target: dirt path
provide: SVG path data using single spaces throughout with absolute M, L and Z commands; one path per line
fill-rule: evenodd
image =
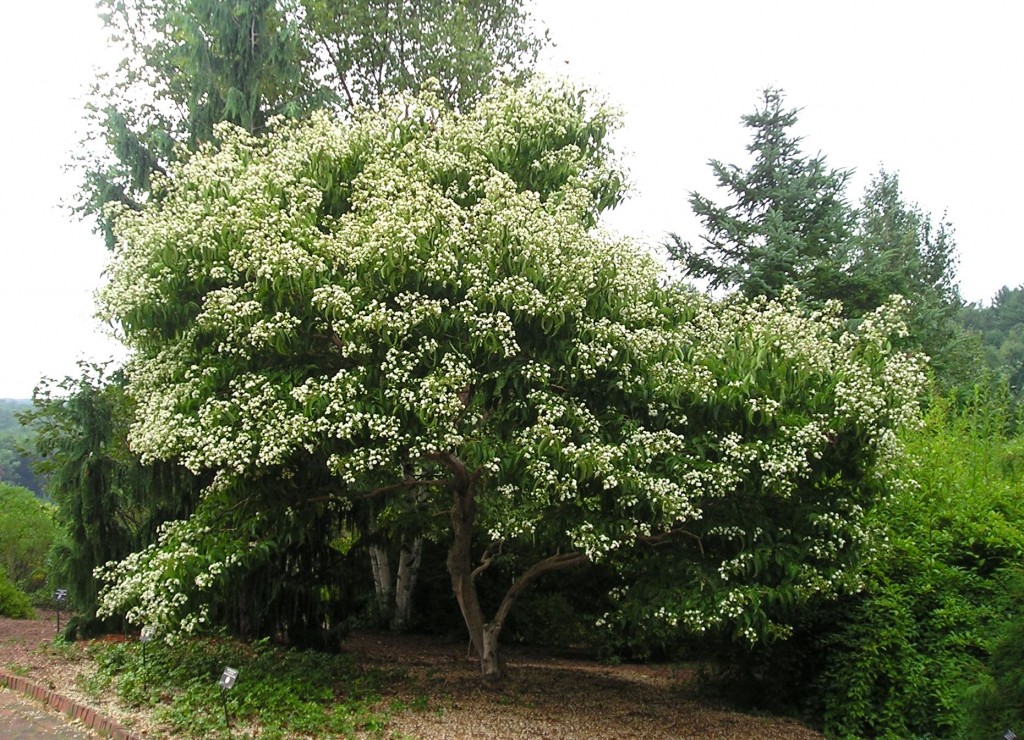
M 661 665 L 608 665 L 525 648 L 505 647 L 508 680 L 496 688 L 487 688 L 480 680 L 477 663 L 466 656 L 466 646 L 422 636 L 401 636 L 364 632 L 351 635 L 342 646 L 366 666 L 400 668 L 405 678 L 389 688 L 386 705 L 408 707 L 395 713 L 387 734 L 392 737 L 454 740 L 461 738 L 608 738 L 765 738 L 820 739 L 822 735 L 792 720 L 741 714 L 703 702 L 695 695 L 692 675 L 688 671 Z M 92 671 L 89 663 L 75 647 L 60 651 L 45 647 L 56 633 L 53 613 L 42 613 L 37 620 L 0 620 L 0 668 L 37 681 L 80 701 L 88 700 L 77 687 L 77 678 Z M 111 703 L 96 708 L 147 738 L 164 736 L 146 717 Z
M 695 696 L 693 676 L 689 671 L 661 665 L 608 665 L 588 660 L 562 657 L 540 650 L 505 646 L 507 678 L 498 688 L 488 688 L 481 681 L 477 662 L 467 657 L 466 646 L 420 636 L 399 637 L 387 634 L 360 633 L 350 636 L 343 647 L 370 664 L 401 668 L 408 677 L 395 697 L 415 706 L 419 697 L 429 696 L 426 708 L 406 711 L 395 716 L 389 728 L 401 735 L 417 738 L 591 738 L 769 738 L 820 739 L 822 735 L 790 719 L 746 715 L 710 706 Z

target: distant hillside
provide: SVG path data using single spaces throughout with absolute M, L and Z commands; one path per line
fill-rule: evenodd
M 36 475 L 33 470 L 34 456 L 23 452 L 32 448 L 32 431 L 22 426 L 15 414 L 33 407 L 30 399 L 0 399 L 0 481 L 22 486 L 31 490 L 38 496 L 45 497 L 43 479 Z

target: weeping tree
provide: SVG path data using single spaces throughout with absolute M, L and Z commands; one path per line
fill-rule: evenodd
M 667 542 L 694 543 L 679 556 L 700 559 L 704 543 L 742 525 L 747 507 L 769 513 L 783 503 L 789 529 L 775 540 L 741 539 L 715 552 L 724 575 L 712 581 L 698 567 L 678 591 L 695 594 L 688 606 L 716 625 L 756 610 L 755 593 L 739 589 L 749 547 L 792 558 L 784 583 L 797 598 L 844 589 L 866 542 L 860 519 L 899 448 L 892 430 L 913 420 L 921 370 L 914 356 L 887 351 L 888 337 L 900 326 L 890 306 L 849 335 L 832 313 L 802 314 L 793 303 L 716 303 L 681 288 L 667 287 L 653 257 L 593 230 L 601 213 L 621 198 L 623 177 L 606 142 L 616 120 L 584 92 L 534 86 L 498 90 L 462 115 L 427 94 L 344 123 L 323 115 L 257 139 L 238 127 L 221 126 L 220 141 L 178 168 L 162 201 L 117 217 L 118 242 L 101 304 L 133 348 L 129 388 L 139 402 L 131 440 L 143 460 L 174 458 L 215 476 L 195 515 L 170 526 L 157 544 L 107 568 L 103 610 L 189 632 L 211 619 L 209 595 L 243 568 L 247 556 L 277 547 L 291 520 L 373 503 L 411 529 L 417 517 L 443 522 L 450 582 L 485 677 L 501 675 L 498 637 L 517 600 L 537 579 Z M 317 465 L 334 485 L 247 498 L 248 482 L 266 476 L 284 479 Z M 748 625 L 752 640 L 772 635 L 771 620 L 757 618 Z M 489 602 L 477 585 L 509 574 Z M 819 548 L 793 548 L 813 534 Z
M 133 411 L 120 372 L 110 378 L 103 366 L 82 364 L 80 377 L 44 382 L 34 391 L 33 408 L 21 416 L 35 431 L 33 443 L 39 459 L 36 469 L 46 477 L 46 491 L 55 501 L 58 530 L 48 558 L 49 577 L 54 586 L 68 589 L 70 607 L 78 614 L 69 624 L 69 632 L 90 633 L 102 627 L 97 615 L 99 583 L 93 575 L 96 568 L 123 557 L 156 539 L 158 526 L 166 520 L 187 515 L 195 505 L 201 484 L 198 479 L 182 467 L 161 460 L 144 464 L 128 449 L 127 438 L 116 430 L 127 431 Z

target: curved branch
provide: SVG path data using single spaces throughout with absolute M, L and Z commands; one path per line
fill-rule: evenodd
M 535 564 L 514 582 L 506 594 L 491 624 L 496 626 L 496 631 L 500 631 L 503 622 L 523 590 L 545 572 L 561 570 L 583 564 L 589 560 L 588 556 L 580 551 L 571 553 L 557 554 L 549 557 Z
M 677 536 L 682 536 L 687 537 L 696 541 L 700 550 L 701 556 L 705 555 L 702 540 L 700 536 L 681 528 L 677 528 L 657 535 L 649 536 L 638 536 L 638 542 L 655 547 L 665 544 Z

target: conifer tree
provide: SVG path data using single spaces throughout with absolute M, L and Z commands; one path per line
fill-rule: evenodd
M 710 163 L 720 188 L 727 192 L 730 202 L 720 206 L 707 196 L 692 193 L 690 204 L 703 225 L 704 233 L 699 244 L 692 244 L 673 234 L 667 246 L 687 277 L 705 280 L 711 289 L 739 289 L 746 297 L 763 296 L 777 299 L 788 285 L 821 302 L 833 296 L 846 260 L 845 246 L 853 228 L 852 212 L 845 198 L 845 187 L 852 172 L 830 168 L 823 156 L 808 157 L 800 150 L 801 139 L 791 132 L 800 111 L 786 108 L 783 92 L 767 88 L 758 109 L 741 120 L 753 135 L 747 150 L 754 158 L 748 169 L 714 160 Z

